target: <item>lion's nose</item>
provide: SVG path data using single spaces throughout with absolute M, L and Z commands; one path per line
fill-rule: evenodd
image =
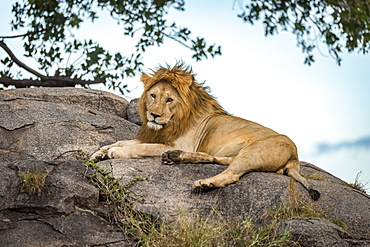
M 158 117 L 160 117 L 160 115 L 153 113 L 150 114 L 154 117 L 154 119 Z

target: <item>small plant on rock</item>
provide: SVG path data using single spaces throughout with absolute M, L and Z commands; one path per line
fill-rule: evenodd
M 294 217 L 311 218 L 309 217 L 320 218 L 325 218 L 325 214 L 321 211 L 313 208 L 312 204 L 304 203 L 292 203 L 288 205 L 281 205 L 276 207 L 275 210 L 269 211 L 268 210 L 267 215 L 271 216 L 273 219 L 278 220 L 286 220 Z
M 329 220 L 332 223 L 346 230 L 348 229 L 346 223 L 342 220 L 338 218 L 332 218 L 328 216 L 322 211 L 318 209 L 314 208 L 313 203 L 305 203 L 300 201 L 296 199 L 291 199 L 290 203 L 286 205 L 280 205 L 275 208 L 275 210 L 271 210 L 265 213 L 265 218 L 272 218 L 273 221 L 288 220 L 295 217 L 304 218 L 317 218 Z
M 42 191 L 45 186 L 46 178 L 49 173 L 48 172 L 45 168 L 38 168 L 36 169 L 30 169 L 25 172 L 22 172 L 17 175 L 20 177 L 22 183 L 21 188 L 21 192 L 26 192 L 31 195 L 37 194 L 40 195 Z
M 360 172 L 358 172 L 353 183 L 348 183 L 347 185 L 350 187 L 365 193 L 367 193 L 367 188 L 366 188 L 369 182 L 365 182 L 362 180 L 360 180 L 361 175 L 363 174 L 361 170 Z
M 99 188 L 101 200 L 106 202 L 110 206 L 113 211 L 112 223 L 118 226 L 119 229 L 135 236 L 139 238 L 139 236 L 148 232 L 153 225 L 154 221 L 151 216 L 137 211 L 133 206 L 129 199 L 136 200 L 140 202 L 145 200 L 127 190 L 136 183 L 145 179 L 140 177 L 134 178 L 127 184 L 122 185 L 119 180 L 113 177 L 112 172 L 100 168 L 94 161 L 90 160 L 85 163 L 85 166 L 92 168 L 94 172 L 90 177 L 91 182 L 97 187 Z

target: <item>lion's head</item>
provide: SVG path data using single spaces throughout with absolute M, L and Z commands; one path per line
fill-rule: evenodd
M 187 130 L 192 124 L 196 122 L 197 118 L 207 113 L 212 114 L 216 113 L 221 114 L 225 113 L 221 107 L 213 97 L 207 93 L 206 88 L 196 82 L 190 68 L 177 63 L 173 68 L 167 67 L 168 68 L 161 67 L 151 75 L 143 73 L 141 79 L 144 85 L 144 91 L 139 102 L 139 112 L 143 121 L 139 134 L 138 139 L 144 142 L 165 143 L 171 143 Z
M 147 127 L 154 130 L 159 130 L 166 126 L 171 121 L 178 109 L 180 102 L 180 97 L 176 90 L 170 83 L 166 82 L 158 82 L 150 88 L 146 93 L 144 97 L 146 97 L 146 110 L 144 118 L 148 119 L 147 120 Z

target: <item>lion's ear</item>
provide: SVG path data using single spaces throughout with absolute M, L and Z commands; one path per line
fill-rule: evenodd
M 147 74 L 146 73 L 142 73 L 141 80 L 144 84 L 145 85 L 151 77 Z
M 194 79 L 193 75 L 189 74 L 188 75 L 184 75 L 176 76 L 178 75 L 174 76 L 174 77 L 171 82 L 172 82 L 172 85 L 176 88 L 179 93 L 183 93 L 187 94 L 189 91 L 189 89 L 192 84 Z
M 149 75 L 145 73 L 142 73 L 141 80 L 143 82 L 145 90 L 146 89 L 147 89 L 151 87 L 152 85 L 152 77 Z
M 190 74 L 182 76 L 182 83 L 188 87 L 189 88 L 192 84 L 194 80 L 194 76 Z

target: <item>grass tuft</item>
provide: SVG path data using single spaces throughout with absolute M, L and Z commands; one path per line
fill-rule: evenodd
M 312 204 L 308 203 L 292 203 L 288 205 L 281 205 L 277 206 L 275 210 L 269 211 L 268 210 L 267 215 L 271 216 L 274 220 L 286 220 L 295 217 L 310 218 L 308 217 L 322 218 L 326 218 L 325 214 L 321 211 L 313 208 Z
M 369 183 L 370 182 L 365 182 L 362 180 L 360 180 L 361 175 L 363 174 L 361 170 L 360 172 L 358 172 L 353 183 L 351 183 L 345 184 L 348 186 L 354 189 L 358 190 L 362 192 L 367 193 L 367 186 Z
M 37 169 L 29 169 L 28 171 L 20 173 L 17 175 L 20 177 L 22 184 L 21 188 L 21 192 L 26 192 L 31 195 L 37 194 L 40 195 L 45 185 L 46 178 L 48 174 L 48 171 L 44 168 L 41 168 Z
M 314 208 L 312 203 L 304 203 L 296 201 L 291 201 L 290 204 L 277 206 L 274 210 L 269 211 L 265 214 L 265 218 L 270 216 L 274 221 L 287 220 L 295 217 L 306 218 L 316 218 L 325 219 L 347 231 L 348 227 L 344 221 L 338 218 L 333 218 L 329 217 L 322 211 Z
M 342 220 L 338 218 L 333 218 L 335 219 L 330 219 L 331 222 L 336 225 L 347 231 L 348 229 L 348 227 L 346 223 Z

